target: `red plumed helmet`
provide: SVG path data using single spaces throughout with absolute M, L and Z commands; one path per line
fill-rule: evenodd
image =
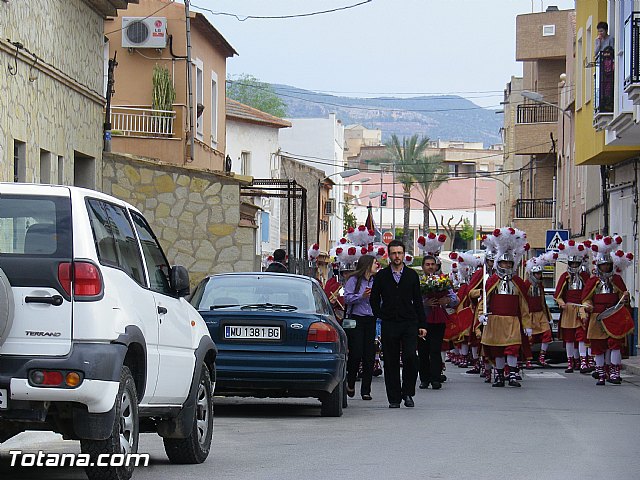
M 500 229 L 496 228 L 493 232 L 493 235 L 497 237 L 500 236 L 501 232 Z
M 267 261 L 271 261 L 270 262 L 274 261 L 274 257 L 270 255 L 267 257 Z
M 620 245 L 621 244 L 623 240 L 622 237 L 618 236 L 616 236 L 614 240 L 615 240 L 616 244 Z
M 343 250 L 342 248 L 338 247 L 336 250 L 336 254 L 338 255 L 342 254 Z
M 405 257 L 405 261 L 412 261 L 412 257 L 410 255 L 406 255 Z
M 626 258 L 629 260 L 633 260 L 634 258 L 634 257 L 633 253 L 630 252 L 626 254 Z
M 447 237 L 445 236 L 447 235 L 441 234 L 438 236 L 438 240 L 440 243 L 444 243 L 445 242 Z
M 609 236 L 608 236 L 603 239 L 605 240 L 603 240 L 606 245 L 611 245 L 613 241 L 613 239 Z
M 426 240 L 424 236 L 419 236 L 417 240 L 418 244 L 422 245 L 423 247 L 426 243 Z
M 562 251 L 563 250 L 566 248 L 564 244 L 565 243 L 561 243 L 558 245 L 558 249 Z
M 315 243 L 314 245 L 313 243 L 312 250 L 319 250 L 319 244 Z
M 361 232 L 366 230 L 366 226 L 362 225 L 361 224 L 358 228 L 359 232 L 360 230 Z
M 556 260 L 558 259 L 559 255 L 556 253 L 553 254 L 553 259 Z
M 575 246 L 575 241 L 573 240 L 569 240 L 568 243 L 568 245 L 572 247 Z
M 516 232 L 515 229 L 511 227 L 509 227 L 509 231 L 513 236 Z
M 454 260 L 458 258 L 458 253 L 456 252 L 452 252 L 449 254 L 449 258 L 452 260 Z
M 339 242 L 342 244 L 346 244 L 347 243 L 347 239 L 343 237 L 344 238 L 341 238 Z
M 464 259 L 463 257 L 459 257 L 458 260 L 460 263 L 464 263 Z
M 372 252 L 373 250 L 373 244 L 369 244 L 368 247 L 368 252 Z
M 487 235 L 485 234 L 483 234 L 481 238 L 483 241 L 487 239 Z
M 374 236 L 375 234 L 374 230 L 373 229 L 369 229 L 368 232 L 369 236 Z
M 589 240 L 585 240 L 583 243 L 583 245 L 587 248 L 591 248 L 592 242 Z
M 353 227 L 349 227 L 347 231 L 348 231 L 349 234 L 351 234 L 355 232 L 355 229 Z
M 585 250 L 585 246 L 583 244 L 579 244 L 578 247 L 578 251 L 582 252 L 583 251 Z
M 524 248 L 525 251 L 529 251 L 530 249 L 530 244 L 526 243 L 528 244 L 525 244 L 523 248 Z
M 377 253 L 381 256 L 385 254 L 385 248 L 383 247 L 378 247 Z
M 621 250 L 617 250 L 615 253 L 616 256 L 621 258 L 624 257 L 625 253 Z
M 430 239 L 434 239 L 436 238 L 436 234 L 432 232 L 431 231 L 428 235 L 429 240 Z
M 601 240 L 603 239 L 603 235 L 599 234 L 598 233 L 595 237 L 596 240 Z
M 352 256 L 356 254 L 356 248 L 354 247 L 350 247 L 348 250 L 348 255 Z
M 361 253 L 362 255 L 366 255 L 368 252 L 368 251 L 367 247 L 362 247 L 361 249 Z
M 598 246 L 594 244 L 591 247 L 592 251 L 597 252 L 598 252 Z
M 458 267 L 457 263 L 453 263 L 452 265 L 452 269 L 453 267 L 454 269 Z

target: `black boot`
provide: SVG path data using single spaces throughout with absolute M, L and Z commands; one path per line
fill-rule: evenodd
M 509 386 L 516 387 L 521 387 L 521 384 L 517 381 L 518 374 L 515 370 L 517 369 L 513 369 L 510 371 L 509 378 Z
M 492 387 L 505 387 L 504 369 L 496 369 L 495 379 L 493 385 L 492 383 Z

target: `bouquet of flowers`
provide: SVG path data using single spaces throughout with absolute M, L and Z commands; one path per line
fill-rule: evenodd
M 422 278 L 420 283 L 421 293 L 424 295 L 433 296 L 437 296 L 447 291 L 454 286 L 451 279 L 447 274 L 441 274 L 439 275 L 432 275 L 426 276 Z

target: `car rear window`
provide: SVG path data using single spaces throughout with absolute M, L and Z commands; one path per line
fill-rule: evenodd
M 29 196 L 21 196 L 1 195 L 0 200 L 0 256 L 43 256 L 55 258 L 70 258 L 72 250 L 71 221 L 71 212 L 70 199 L 65 197 Z
M 202 310 L 209 310 L 213 307 L 226 306 L 239 306 L 270 303 L 275 304 L 294 305 L 298 312 L 322 313 L 317 311 L 316 303 L 313 295 L 311 282 L 293 277 L 262 275 L 222 275 L 215 277 L 211 277 L 204 286 L 197 289 L 191 301 L 195 308 Z

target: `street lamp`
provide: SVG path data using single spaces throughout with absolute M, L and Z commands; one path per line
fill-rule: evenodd
M 359 174 L 361 170 L 357 169 L 350 169 L 335 173 L 318 180 L 317 199 L 317 228 L 316 243 L 319 244 L 320 228 L 320 211 L 321 205 L 320 194 L 320 190 L 323 182 L 327 180 L 333 176 L 338 175 L 342 178 L 348 178 Z
M 419 203 L 428 208 L 435 222 L 437 232 L 439 230 L 439 226 L 437 218 L 435 214 L 431 208 L 423 201 L 417 198 L 414 198 L 407 195 L 399 196 L 391 195 L 387 195 L 387 198 L 399 198 L 403 199 L 408 197 L 410 201 L 415 201 Z M 379 191 L 373 192 L 367 196 L 371 199 L 376 198 L 381 196 L 385 192 Z M 380 223 L 382 224 L 382 206 L 381 208 L 380 219 L 381 217 Z M 380 225 L 381 230 L 382 229 L 382 225 Z M 394 238 L 395 236 L 395 230 L 394 232 Z
M 520 92 L 523 97 L 532 101 L 538 103 L 554 107 L 563 114 L 562 121 L 562 129 L 563 141 L 564 143 L 565 116 L 572 118 L 568 108 L 563 108 L 556 104 L 554 104 L 545 100 L 543 95 L 537 92 L 525 91 Z M 552 188 L 552 202 L 553 208 L 552 225 L 553 229 L 557 229 L 556 195 L 557 197 L 557 156 L 554 165 L 554 172 Z M 555 155 L 558 155 L 557 151 Z

